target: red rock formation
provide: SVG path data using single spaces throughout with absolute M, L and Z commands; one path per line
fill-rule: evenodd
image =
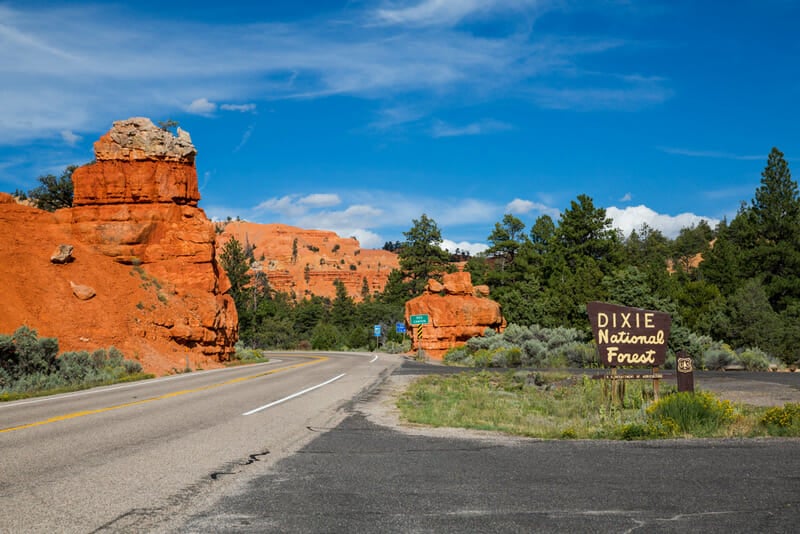
M 226 223 L 218 223 L 223 230 L 217 242 L 218 250 L 233 236 L 244 245 L 255 246 L 254 253 L 259 268 L 266 274 L 271 287 L 281 292 L 294 293 L 299 300 L 312 295 L 335 297 L 334 281 L 338 279 L 343 282 L 350 296 L 359 301 L 365 277 L 371 293 L 383 291 L 391 271 L 399 267 L 397 254 L 382 250 L 363 249 L 355 238 L 342 238 L 330 231 L 307 230 L 280 224 L 260 224 L 236 221 Z M 293 255 L 294 248 L 298 254 Z
M 230 284 L 215 260 L 215 227 L 196 204 L 199 198 L 194 160 L 195 151 L 187 134 L 179 131 L 178 138 L 154 126 L 147 118 L 116 122 L 111 130 L 95 143 L 96 161 L 73 172 L 75 206 L 53 214 L 0 200 L 0 277 L 10 281 L 0 302 L 0 332 L 9 333 L 23 324 L 39 330 L 40 335 L 58 337 L 61 350 L 88 350 L 115 345 L 129 357 L 139 359 L 147 371 L 161 373 L 190 366 L 214 367 L 231 355 L 238 333 L 238 319 L 232 298 L 224 293 Z M 73 244 L 73 261 L 57 266 L 48 260 L 53 249 L 61 244 Z M 93 288 L 96 296 L 82 301 L 72 294 L 70 283 Z
M 177 137 L 154 125 L 148 118 L 132 118 L 127 120 L 115 122 L 112 129 L 94 144 L 96 162 L 79 168 L 73 173 L 74 191 L 73 206 L 116 204 L 165 203 L 185 204 L 196 206 L 200 198 L 194 160 L 196 153 L 189 134 L 179 128 Z
M 405 320 L 412 337 L 414 350 L 422 349 L 426 355 L 435 359 L 441 359 L 450 348 L 462 345 L 472 337 L 481 336 L 488 327 L 500 333 L 507 324 L 502 316 L 499 304 L 487 298 L 489 289 L 485 286 L 472 287 L 471 276 L 467 271 L 443 275 L 443 284 L 431 279 L 424 294 L 407 302 L 405 306 Z M 410 326 L 410 316 L 425 314 L 429 316 L 429 324 L 422 326 L 422 339 L 417 336 L 417 326 Z

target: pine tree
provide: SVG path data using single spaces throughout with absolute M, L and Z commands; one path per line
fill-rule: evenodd
M 420 219 L 412 219 L 413 227 L 407 232 L 402 232 L 406 240 L 399 251 L 399 263 L 409 298 L 422 294 L 429 278 L 441 278 L 442 274 L 446 272 L 448 267 L 449 254 L 439 246 L 442 242 L 441 231 L 434 220 L 423 214 Z

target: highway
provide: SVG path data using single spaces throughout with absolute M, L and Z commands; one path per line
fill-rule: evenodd
M 341 408 L 365 393 L 400 364 L 398 356 L 361 353 L 273 353 L 269 363 L 197 372 L 43 398 L 32 399 L 0 404 L 0 532 L 78 532 L 147 530 L 188 507 L 197 506 L 226 491 L 226 480 L 243 470 L 268 466 L 296 451 L 317 435 L 312 429 L 334 427 L 347 415 Z

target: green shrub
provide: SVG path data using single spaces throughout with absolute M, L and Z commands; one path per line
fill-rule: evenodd
M 647 415 L 654 424 L 676 426 L 678 432 L 699 437 L 711 435 L 721 427 L 732 422 L 735 417 L 735 412 L 732 404 L 728 401 L 720 401 L 708 392 L 678 392 L 663 397 L 647 409 Z
M 800 436 L 800 403 L 788 403 L 781 407 L 770 408 L 764 415 L 761 420 L 761 424 L 765 427 L 770 435 L 781 436 L 791 436 L 796 437 Z
M 734 363 L 736 355 L 732 349 L 726 345 L 722 344 L 717 344 L 717 345 L 707 350 L 703 355 L 703 365 L 705 369 L 717 370 L 725 368 L 725 367 Z
M 466 360 L 469 359 L 469 355 L 465 347 L 453 347 L 446 352 L 443 359 L 445 363 L 453 364 L 462 363 Z
M 315 350 L 333 350 L 338 348 L 341 344 L 341 336 L 339 331 L 334 325 L 327 323 L 318 323 L 313 329 L 311 337 L 311 347 Z
M 58 353 L 58 341 L 54 338 L 38 338 L 36 330 L 23 325 L 18 328 L 11 336 L 5 335 L 0 335 L 0 365 L 11 379 L 13 381 L 25 376 L 40 373 L 49 374 L 57 368 L 56 357 Z
M 120 351 L 113 347 L 107 349 L 98 349 L 90 354 L 86 351 L 67 352 L 57 357 L 59 343 L 53 338 L 38 338 L 35 330 L 22 325 L 12 336 L 0 335 L 0 394 L 4 398 L 10 398 L 14 395 L 28 396 L 52 390 L 81 388 L 100 383 L 109 383 L 125 379 L 140 373 L 142 369 L 139 363 L 126 360 Z
M 458 348 L 444 358 L 447 362 L 484 367 L 566 367 L 572 365 L 584 366 L 593 364 L 596 360 L 596 352 L 594 344 L 584 342 L 584 334 L 578 330 L 570 328 L 546 328 L 534 325 L 528 327 L 515 324 L 510 324 L 503 333 L 497 333 L 490 329 L 485 330 L 484 336 L 474 337 L 468 340 L 462 350 Z
M 744 366 L 747 371 L 768 371 L 772 365 L 778 366 L 779 361 L 772 357 L 762 350 L 758 348 L 747 348 L 736 354 L 736 357 L 739 363 Z

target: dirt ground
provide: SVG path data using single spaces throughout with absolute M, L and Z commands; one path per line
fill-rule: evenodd
M 696 382 L 696 387 L 717 393 L 722 398 L 737 403 L 742 403 L 759 406 L 781 406 L 786 403 L 800 403 L 800 376 L 792 383 L 787 379 L 784 384 L 770 379 L 783 378 L 783 373 L 764 373 L 763 377 L 752 378 L 753 372 L 745 378 L 734 376 L 727 377 L 713 376 L 699 377 Z M 786 378 L 795 377 L 796 373 L 786 374 Z

